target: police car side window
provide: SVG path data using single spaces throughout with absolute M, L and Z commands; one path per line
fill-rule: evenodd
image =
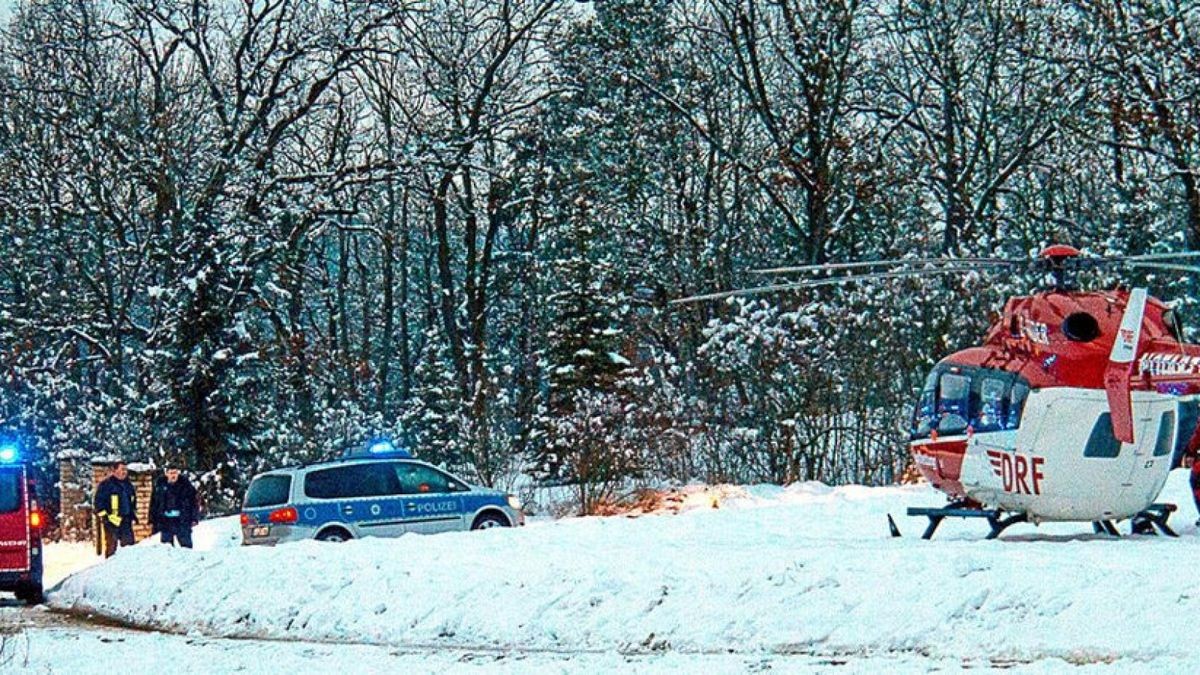
M 311 498 L 324 499 L 380 496 L 398 493 L 399 487 L 396 475 L 387 464 L 374 463 L 349 465 L 310 472 L 305 478 L 305 495 Z
M 396 467 L 396 473 L 399 480 L 401 492 L 405 494 L 430 494 L 451 492 L 448 477 L 432 468 L 420 464 L 398 463 Z

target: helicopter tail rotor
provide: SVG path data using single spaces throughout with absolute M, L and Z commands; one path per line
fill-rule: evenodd
M 1130 386 L 1132 365 L 1137 356 L 1147 293 L 1145 288 L 1136 288 L 1130 293 L 1118 332 L 1115 338 L 1104 380 L 1112 421 L 1114 437 L 1121 442 L 1134 443 L 1134 435 Z

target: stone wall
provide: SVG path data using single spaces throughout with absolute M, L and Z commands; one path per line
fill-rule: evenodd
M 60 511 L 58 520 L 59 536 L 65 541 L 87 541 L 92 539 L 91 514 L 92 510 L 90 504 L 92 472 L 87 462 L 75 459 L 62 459 L 59 463 Z

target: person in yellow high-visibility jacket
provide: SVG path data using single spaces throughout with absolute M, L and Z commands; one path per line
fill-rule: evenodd
M 128 478 L 128 468 L 126 462 L 118 462 L 114 467 L 111 475 L 98 485 L 94 500 L 94 509 L 101 523 L 101 535 L 104 546 L 104 554 L 106 558 L 112 556 L 119 546 L 132 546 L 134 541 L 132 526 L 137 520 L 137 504 L 135 488 Z

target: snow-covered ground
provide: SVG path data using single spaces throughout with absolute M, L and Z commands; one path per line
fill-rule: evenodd
M 672 659 L 731 656 L 735 667 L 746 667 L 746 659 L 813 659 L 982 666 L 1020 664 L 1037 669 L 1073 664 L 1156 671 L 1200 668 L 1185 624 L 1200 611 L 1200 585 L 1189 565 L 1200 550 L 1185 472 L 1175 472 L 1162 498 L 1182 507 L 1172 522 L 1183 537 L 1094 537 L 1088 524 L 1018 525 L 998 541 L 985 541 L 981 523 L 947 520 L 933 543 L 918 539 L 924 523 L 901 516 L 908 505 L 937 505 L 940 497 L 928 487 L 836 488 L 813 484 L 694 491 L 679 515 L 567 519 L 511 530 L 363 540 L 336 545 L 304 542 L 271 548 L 238 548 L 233 519 L 207 524 L 206 551 L 141 545 L 71 576 L 49 594 L 52 607 L 193 636 L 345 642 L 421 651 L 615 655 L 661 665 Z M 906 537 L 889 538 L 885 514 L 895 514 Z
M 783 673 L 836 672 L 840 674 L 882 673 L 901 675 L 970 668 L 973 673 L 1053 673 L 1063 670 L 1063 662 L 1045 661 L 1029 664 L 984 666 L 952 660 L 937 660 L 911 654 L 835 657 L 829 658 L 789 654 L 702 654 L 662 652 L 627 654 L 612 651 L 560 652 L 517 650 L 474 650 L 447 648 L 398 648 L 381 646 L 210 638 L 135 631 L 103 627 L 62 626 L 26 630 L 7 652 L 0 652 L 0 672 L 59 673 L 74 675 L 169 672 L 176 673 L 433 673 L 507 674 L 554 673 L 665 673 L 700 672 L 713 675 L 762 672 Z M 1188 672 L 1188 663 L 1161 658 L 1151 663 L 1092 664 L 1071 669 L 1073 673 L 1137 673 Z
M 798 655 L 687 654 L 679 653 L 558 652 L 513 650 L 394 647 L 304 642 L 227 639 L 157 633 L 72 622 L 69 618 L 43 610 L 20 610 L 0 607 L 0 618 L 10 611 L 25 628 L 8 645 L 0 644 L 0 673 L 62 673 L 71 675 L 168 672 L 175 673 L 318 673 L 341 672 L 368 673 L 598 673 L 607 672 L 662 673 L 694 672 L 715 673 L 741 673 L 770 670 L 774 672 L 811 672 L 837 666 L 840 673 L 922 673 L 930 666 L 928 660 L 903 655 L 848 659 L 828 659 Z

